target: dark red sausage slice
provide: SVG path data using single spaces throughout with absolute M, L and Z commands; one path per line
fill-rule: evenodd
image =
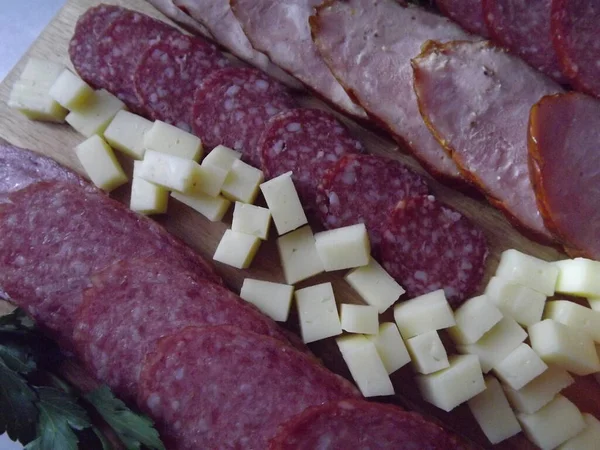
M 435 0 L 436 5 L 445 16 L 456 22 L 467 31 L 485 37 L 489 37 L 488 30 L 484 18 L 482 0 Z

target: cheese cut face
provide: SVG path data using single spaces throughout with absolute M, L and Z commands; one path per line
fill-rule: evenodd
M 187 195 L 172 191 L 171 196 L 202 215 L 210 221 L 215 222 L 221 221 L 228 210 L 231 204 L 229 200 L 221 196 L 213 197 L 203 194 L 199 194 Z
M 267 239 L 271 221 L 271 215 L 269 210 L 265 208 L 253 205 L 245 204 L 240 202 L 236 202 L 233 214 L 232 227 L 233 230 L 256 236 L 263 240 Z
M 292 172 L 288 172 L 261 184 L 260 187 L 268 207 L 271 212 L 275 226 L 279 235 L 282 235 L 298 228 L 307 223 L 307 219 L 291 177 Z
M 378 334 L 367 336 L 374 344 L 388 374 L 392 373 L 409 363 L 411 359 L 410 355 L 395 323 L 389 322 L 380 324 Z
M 515 390 L 519 390 L 544 372 L 548 367 L 537 354 L 532 349 L 529 345 L 522 343 L 505 358 L 494 367 L 494 372 L 501 381 Z
M 541 320 L 545 305 L 546 299 L 546 295 L 527 287 L 509 282 L 499 277 L 492 277 L 489 282 L 486 288 L 485 293 L 496 305 L 504 315 L 510 316 L 523 326 L 527 327 Z
M 315 234 L 316 248 L 326 271 L 333 271 L 365 266 L 369 263 L 370 257 L 370 243 L 365 225 L 363 223 L 326 231 Z
M 595 342 L 600 343 L 600 312 L 585 307 L 570 301 L 562 300 L 548 302 L 544 316 L 545 319 L 550 319 L 584 332 L 588 334 Z
M 490 375 L 485 378 L 486 389 L 482 392 L 468 401 L 468 406 L 480 427 L 491 444 L 496 444 L 505 440 L 519 433 L 521 430 L 519 423 L 508 401 L 498 380 Z
M 109 192 L 126 183 L 128 179 L 110 146 L 101 138 L 96 135 L 94 135 L 75 147 L 75 152 L 81 164 L 92 182 L 98 187 L 105 191 Z
M 151 183 L 136 176 L 142 161 L 135 161 L 134 166 L 130 202 L 130 209 L 145 215 L 158 214 L 166 213 L 168 205 L 169 192 L 165 189 L 155 184 Z
M 394 309 L 394 317 L 403 338 L 406 339 L 428 332 L 448 328 L 456 325 L 453 312 L 445 297 L 444 291 L 440 289 L 431 293 L 423 295 L 396 305 Z
M 163 187 L 167 189 L 183 193 L 189 192 L 192 189 L 196 174 L 197 163 L 191 160 L 169 155 L 159 152 L 147 150 L 145 154 L 143 162 L 139 167 L 138 174 L 139 177 Z
M 331 283 L 323 283 L 295 291 L 295 297 L 298 310 L 301 332 L 304 343 L 308 343 L 316 341 L 341 334 L 342 330 L 333 290 Z
M 152 125 L 152 122 L 140 116 L 134 114 L 127 111 L 121 110 L 114 117 L 104 132 L 104 138 L 112 147 L 124 153 L 134 159 L 139 160 L 143 159 L 145 151 L 144 142 L 144 136 Z
M 76 110 L 83 107 L 94 95 L 94 90 L 84 81 L 78 76 L 74 74 L 69 70 L 65 68 L 56 79 L 50 88 L 48 93 L 52 98 L 64 108 L 71 110 Z
M 235 160 L 230 169 L 222 188 L 222 195 L 231 200 L 250 204 L 254 202 L 258 193 L 259 186 L 262 182 L 264 178 L 263 172 L 239 160 Z
M 219 145 L 216 147 L 206 155 L 202 161 L 202 165 L 208 164 L 220 167 L 223 169 L 228 171 L 232 169 L 233 165 L 236 160 L 240 160 L 242 155 L 241 153 L 222 145 Z
M 379 330 L 378 313 L 376 308 L 368 305 L 342 304 L 341 307 L 341 321 L 342 329 L 351 333 L 357 333 L 373 335 L 377 334 Z
M 551 296 L 554 294 L 556 282 L 558 275 L 558 269 L 555 264 L 540 259 L 520 252 L 511 248 L 502 253 L 499 265 L 496 271 L 496 276 L 513 283 L 526 286 L 547 296 Z
M 449 362 L 447 353 L 437 331 L 431 331 L 411 338 L 406 341 L 406 345 L 410 355 L 414 369 L 419 373 L 424 374 L 430 374 L 449 367 Z
M 455 343 L 462 344 L 468 344 L 475 343 L 487 332 L 503 318 L 503 314 L 500 311 L 489 299 L 485 294 L 468 300 L 455 311 L 454 314 L 456 325 L 448 329 L 449 334 Z
M 240 269 L 245 269 L 249 267 L 260 246 L 261 241 L 255 236 L 237 232 L 230 230 L 226 230 L 218 245 L 213 257 L 214 260 Z
M 582 432 L 568 440 L 557 448 L 559 450 L 571 450 L 592 449 L 597 448 L 600 441 L 600 421 L 590 414 L 582 414 L 586 426 Z
M 240 294 L 241 298 L 256 306 L 262 312 L 273 320 L 284 322 L 288 319 L 294 288 L 289 285 L 247 278 L 243 282 Z
M 218 196 L 220 194 L 228 174 L 228 171 L 217 166 L 205 165 L 204 166 L 195 164 L 195 168 L 194 179 L 192 185 L 192 193 L 199 193 L 214 197 Z
M 347 365 L 354 380 L 364 397 L 370 397 L 390 395 L 395 394 L 394 389 L 388 374 L 373 342 L 361 335 L 352 335 L 336 339 L 337 344 L 343 358 Z
M 143 144 L 146 149 L 152 150 L 195 161 L 199 161 L 203 152 L 203 147 L 200 138 L 170 124 L 157 120 L 152 125 L 144 137 Z
M 314 236 L 308 225 L 282 236 L 277 239 L 277 246 L 286 282 L 291 285 L 323 272 L 324 270 L 321 260 L 318 255 L 316 248 Z
M 600 262 L 582 258 L 575 258 L 575 259 L 559 261 L 553 264 L 558 268 L 559 273 L 556 285 L 556 292 L 578 296 L 587 297 L 600 297 Z
M 95 134 L 102 135 L 112 120 L 120 110 L 125 109 L 125 105 L 120 99 L 103 89 L 95 92 L 94 96 L 80 109 L 71 111 L 65 118 L 66 122 L 72 126 L 75 130 L 86 137 L 89 137 Z

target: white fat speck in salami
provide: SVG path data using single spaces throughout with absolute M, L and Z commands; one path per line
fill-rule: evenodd
M 447 17 L 458 23 L 461 27 L 470 32 L 484 37 L 488 37 L 488 31 L 484 20 L 482 4 L 482 0 L 435 0 L 435 3 L 442 13 Z

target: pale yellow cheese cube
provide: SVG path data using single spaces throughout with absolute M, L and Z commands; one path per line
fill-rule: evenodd
M 288 284 L 294 284 L 323 272 L 324 268 L 316 250 L 314 235 L 308 225 L 278 238 L 277 243 L 278 250 L 284 273 L 285 279 Z
M 485 377 L 486 389 L 482 392 L 468 401 L 468 406 L 480 427 L 488 439 L 492 444 L 496 444 L 505 440 L 519 433 L 521 428 L 514 412 L 513 412 L 498 380 L 491 376 Z
M 218 245 L 213 257 L 214 260 L 240 269 L 244 269 L 248 268 L 257 252 L 261 242 L 257 237 L 237 232 L 230 230 L 226 230 Z
M 69 110 L 76 110 L 80 108 L 94 96 L 94 89 L 78 76 L 74 74 L 69 70 L 65 68 L 56 79 L 50 88 L 49 93 L 50 97 L 52 98 L 63 107 Z
M 544 294 L 522 285 L 515 284 L 499 277 L 492 277 L 489 282 L 486 288 L 485 293 L 497 306 L 503 314 L 511 317 L 523 326 L 527 327 L 541 320 L 546 300 L 546 296 Z
M 468 344 L 475 343 L 487 332 L 503 318 L 503 316 L 499 309 L 492 303 L 486 295 L 482 295 L 468 300 L 454 312 L 456 326 L 449 328 L 448 331 L 452 339 L 459 344 Z
M 406 339 L 428 332 L 448 328 L 456 325 L 453 312 L 445 297 L 444 291 L 441 289 L 401 303 L 395 306 L 394 311 L 394 317 L 403 338 Z
M 368 264 L 354 269 L 346 274 L 344 278 L 361 297 L 369 305 L 375 306 L 380 314 L 384 312 L 400 298 L 405 292 L 401 285 L 396 282 L 375 259 L 370 258 Z
M 205 165 L 201 165 L 195 164 L 195 171 L 193 183 L 191 190 L 195 193 L 201 193 L 210 196 L 215 197 L 219 195 L 222 189 L 228 174 L 228 171 L 217 166 Z
M 240 159 L 242 155 L 241 153 L 222 145 L 219 145 L 216 147 L 206 155 L 202 161 L 202 165 L 207 164 L 215 165 L 224 169 L 228 171 L 232 168 L 235 161 Z
M 553 296 L 558 274 L 558 268 L 554 264 L 526 254 L 510 248 L 502 253 L 499 265 L 496 271 L 496 276 L 513 283 L 529 287 L 534 290 L 542 293 L 547 296 Z
M 544 372 L 548 367 L 529 345 L 522 343 L 494 367 L 494 372 L 501 381 L 515 390 L 519 390 Z
M 559 450 L 590 450 L 598 448 L 600 444 L 600 421 L 590 414 L 587 413 L 582 415 L 586 426 L 583 431 L 568 440 L 557 448 Z
M 366 336 L 373 342 L 382 361 L 389 375 L 407 364 L 411 361 L 410 355 L 395 323 L 389 322 L 380 324 L 378 334 Z
M 144 156 L 145 151 L 144 142 L 144 136 L 153 123 L 143 117 L 121 109 L 114 117 L 104 132 L 104 138 L 113 148 L 122 152 L 134 159 L 141 160 Z
M 28 60 L 19 78 L 20 80 L 31 81 L 47 82 L 50 80 L 49 88 L 58 77 L 64 69 L 64 65 L 54 62 L 34 57 L 28 58 Z
M 93 135 L 75 148 L 75 152 L 81 164 L 92 182 L 97 186 L 105 191 L 109 192 L 122 185 L 127 183 L 128 179 L 110 146 L 101 138 L 97 135 Z
M 65 120 L 69 124 L 79 133 L 87 137 L 97 134 L 102 135 L 112 120 L 120 110 L 125 109 L 125 104 L 119 99 L 107 91 L 102 89 L 95 92 L 91 99 L 87 103 L 77 110 L 73 110 L 66 116 Z
M 504 317 L 477 341 L 476 343 L 470 344 L 457 345 L 457 349 L 460 353 L 469 354 L 474 354 L 478 356 L 484 373 L 488 372 L 522 343 L 527 338 L 527 334 L 518 324 L 515 320 L 509 317 Z
M 235 160 L 233 163 L 222 188 L 222 195 L 233 201 L 239 201 L 245 203 L 253 203 L 257 196 L 260 183 L 262 183 L 264 176 L 261 170 L 255 168 L 239 160 Z
M 373 342 L 361 335 L 352 335 L 335 339 L 344 360 L 345 361 L 354 380 L 364 397 L 384 396 L 395 394 L 394 389 L 388 374 Z
M 346 304 L 345 303 L 341 305 L 341 321 L 342 329 L 351 333 L 357 333 L 373 335 L 377 334 L 379 330 L 378 313 L 376 308 L 371 306 L 366 305 Z
M 261 184 L 260 188 L 273 218 L 274 223 L 279 235 L 282 235 L 290 231 L 294 230 L 307 223 L 307 219 L 293 182 L 291 176 L 293 172 L 288 172 Z
M 437 331 L 430 331 L 411 338 L 406 341 L 406 345 L 412 360 L 413 368 L 418 372 L 426 375 L 449 367 L 449 362 L 447 353 Z
M 317 233 L 315 237 L 317 251 L 326 271 L 332 271 L 365 266 L 369 263 L 370 257 L 370 244 L 365 225 L 362 223 Z
M 196 193 L 188 195 L 172 191 L 171 196 L 182 203 L 198 212 L 212 222 L 220 222 L 228 210 L 231 204 L 229 200 L 221 196 L 213 197 L 204 194 Z
M 448 412 L 485 390 L 485 384 L 478 358 L 476 355 L 451 355 L 449 358 L 449 367 L 440 371 L 425 375 L 420 375 L 416 377 L 417 384 L 424 399 L 428 402 L 443 410 Z
M 294 288 L 290 285 L 258 280 L 255 279 L 245 278 L 240 293 L 240 297 L 256 306 L 262 312 L 274 320 L 283 322 L 287 321 L 290 309 Z
M 268 237 L 268 233 L 271 221 L 271 215 L 269 210 L 265 208 L 236 201 L 233 214 L 232 229 L 235 231 L 243 232 L 249 234 L 254 235 L 265 241 Z
M 158 214 L 166 213 L 168 204 L 169 192 L 165 189 L 155 184 L 151 183 L 136 176 L 142 161 L 135 161 L 134 166 L 130 202 L 130 209 L 145 215 Z
M 146 149 L 156 151 L 191 160 L 198 161 L 202 157 L 203 147 L 200 138 L 173 125 L 157 120 L 152 124 L 150 128 L 144 136 L 143 144 Z
M 533 414 L 518 413 L 517 417 L 527 438 L 543 450 L 549 450 L 555 448 L 583 431 L 586 425 L 581 413 L 575 405 L 563 396 L 557 395 L 555 399 Z
M 600 312 L 585 307 L 570 301 L 562 300 L 548 302 L 547 304 L 544 316 L 545 319 L 551 319 L 555 321 L 587 333 L 595 342 L 600 343 Z
M 302 337 L 304 343 L 308 343 L 316 341 L 341 334 L 342 330 L 333 290 L 331 283 L 323 283 L 298 290 L 295 293 L 296 300 Z
M 559 261 L 554 263 L 559 271 L 556 287 L 556 292 L 578 296 L 589 297 L 600 297 L 600 262 L 582 258 Z
M 542 359 L 548 364 L 555 364 L 573 373 L 580 375 L 586 375 L 600 371 L 600 363 L 593 340 L 584 332 L 550 319 L 547 319 L 528 328 L 531 346 Z
M 139 166 L 138 175 L 139 177 L 170 190 L 184 193 L 188 192 L 192 189 L 198 164 L 191 160 L 182 158 L 175 156 L 149 150 L 145 153 L 143 163 Z

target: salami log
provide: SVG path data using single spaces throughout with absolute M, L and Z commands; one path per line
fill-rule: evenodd
M 200 89 L 197 90 L 193 107 L 193 132 L 202 139 L 205 147 L 209 150 L 221 144 L 242 152 L 245 160 L 256 167 L 260 167 L 260 157 L 257 147 L 258 141 L 267 121 L 276 114 L 282 111 L 294 108 L 297 105 L 284 86 L 257 70 L 248 68 L 226 68 L 214 72 L 205 79 Z
M 168 445 L 181 450 L 193 449 L 240 448 L 251 450 L 265 450 L 279 426 L 308 407 L 331 401 L 360 396 L 350 383 L 317 364 L 310 358 L 280 341 L 239 328 L 221 326 L 199 328 L 191 327 L 160 340 L 155 351 L 147 356 L 142 371 L 140 404 L 157 422 Z
M 413 61 L 416 91 L 422 115 L 439 142 L 445 146 L 464 173 L 487 195 L 490 202 L 502 209 L 511 222 L 535 238 L 544 242 L 550 242 L 554 239 L 545 226 L 537 206 L 527 164 L 527 123 L 530 109 L 542 96 L 563 91 L 559 85 L 544 76 L 513 55 L 486 42 L 453 42 L 446 44 L 432 44 L 426 47 L 421 55 Z
M 600 101 L 580 93 L 570 93 L 545 97 L 531 109 L 529 136 L 529 158 L 533 182 L 539 206 L 547 226 L 557 237 L 571 256 L 582 256 L 600 261 Z
M 465 300 L 477 291 L 483 278 L 488 248 L 483 232 L 459 212 L 439 202 L 432 196 L 422 196 L 400 201 L 391 213 L 382 234 L 381 259 L 385 268 L 406 290 L 409 297 L 419 296 L 436 290 L 443 289 L 448 300 L 453 307 L 458 307 Z
M 292 177 L 300 198 L 305 209 L 312 212 L 316 211 L 316 196 L 317 186 L 324 173 L 334 165 L 344 155 L 357 153 L 363 151 L 363 145 L 351 135 L 347 128 L 342 124 L 331 114 L 323 110 L 311 109 L 295 109 L 280 113 L 270 120 L 261 136 L 258 146 L 261 159 L 261 165 L 267 179 L 275 177 L 289 171 L 293 172 Z
M 470 32 L 488 38 L 489 34 L 484 18 L 482 0 L 435 0 L 436 5 L 443 14 L 457 23 L 466 30 Z

